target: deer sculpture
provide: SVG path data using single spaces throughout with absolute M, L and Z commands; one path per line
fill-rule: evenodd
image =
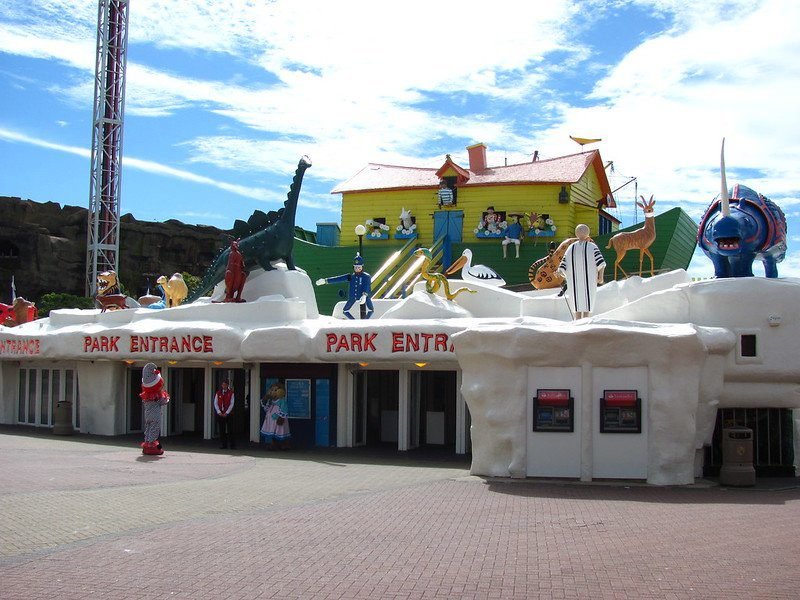
M 614 265 L 614 279 L 617 280 L 617 269 L 621 270 L 625 277 L 629 277 L 620 264 L 628 250 L 639 249 L 639 275 L 642 275 L 643 259 L 644 255 L 648 256 L 651 262 L 650 275 L 653 276 L 654 260 L 649 248 L 656 238 L 656 234 L 653 208 L 655 201 L 652 194 L 648 202 L 641 196 L 641 203 L 637 201 L 636 205 L 642 208 L 645 220 L 642 228 L 633 231 L 618 233 L 610 238 L 607 249 L 613 247 L 617 255 Z

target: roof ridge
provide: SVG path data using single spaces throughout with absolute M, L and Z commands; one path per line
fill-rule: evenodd
M 438 169 L 431 167 L 422 167 L 402 165 L 397 165 L 382 163 L 377 163 L 369 162 L 366 167 L 372 166 L 387 167 L 405 169 L 425 170 L 430 171 L 435 171 Z
M 537 161 L 529 161 L 507 165 L 487 166 L 486 170 L 508 168 L 518 166 L 522 166 L 554 161 L 584 155 L 588 155 L 599 151 L 596 149 L 591 150 L 560 156 L 535 160 Z

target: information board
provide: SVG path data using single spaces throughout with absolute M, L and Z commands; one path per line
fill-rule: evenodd
M 286 379 L 286 390 L 289 419 L 311 419 L 311 379 Z

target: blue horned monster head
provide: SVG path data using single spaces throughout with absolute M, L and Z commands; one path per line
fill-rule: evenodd
M 719 198 L 711 204 L 702 218 L 698 233 L 698 243 L 703 252 L 713 261 L 716 277 L 753 277 L 752 264 L 755 259 L 763 261 L 766 278 L 774 278 L 778 276 L 776 264 L 784 259 L 786 248 L 786 221 L 784 213 L 775 203 L 746 186 L 737 184 L 730 192 L 725 179 L 724 140 L 720 159 L 721 187 Z

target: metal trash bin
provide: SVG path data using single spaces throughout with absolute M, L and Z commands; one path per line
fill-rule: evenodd
M 54 413 L 54 417 L 53 434 L 60 435 L 73 435 L 75 432 L 72 423 L 72 401 L 59 401 L 56 406 Z
M 722 466 L 720 472 L 720 484 L 732 486 L 755 486 L 755 470 L 753 464 L 753 430 L 745 427 L 732 427 L 723 429 L 722 448 Z

